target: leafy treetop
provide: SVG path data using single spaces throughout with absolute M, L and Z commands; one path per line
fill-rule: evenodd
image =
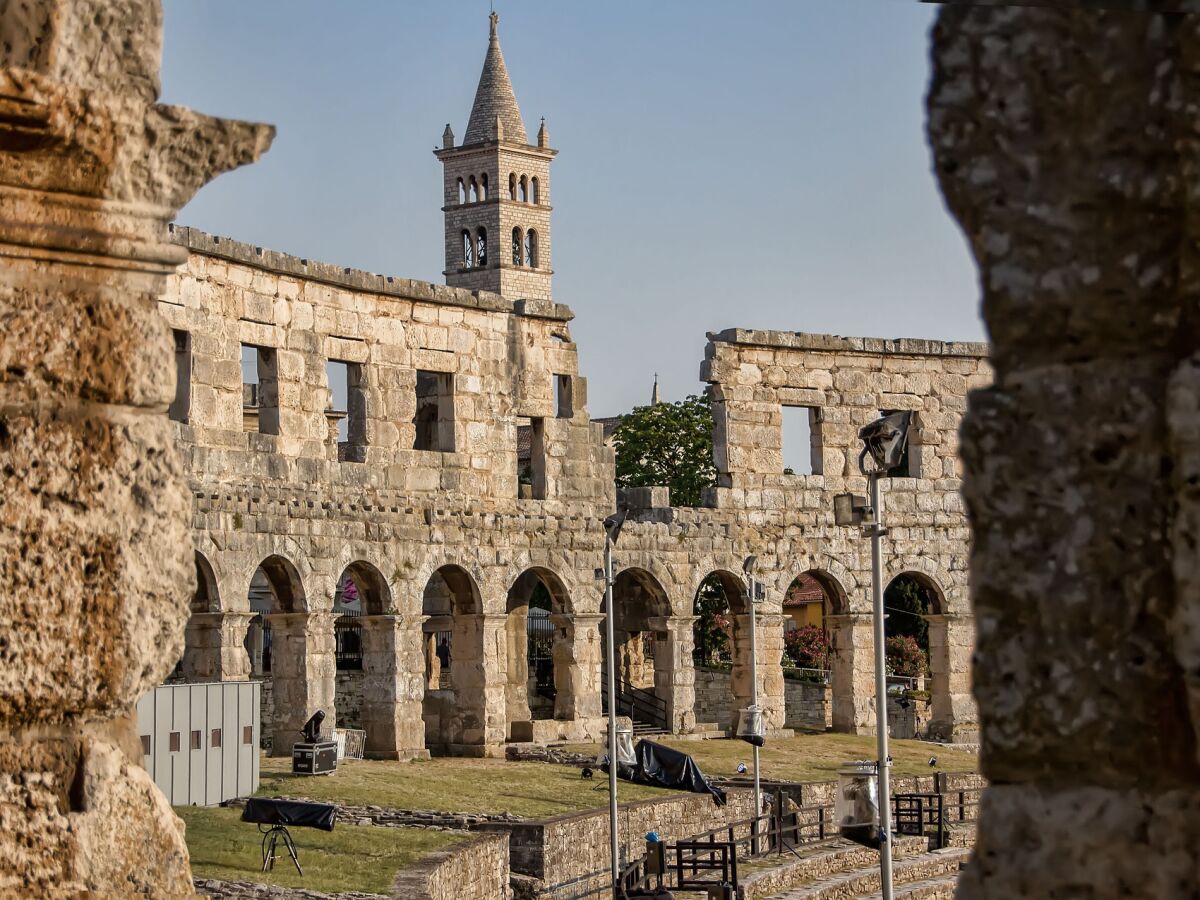
M 713 462 L 713 421 L 710 400 L 706 395 L 692 395 L 683 400 L 638 407 L 623 417 L 612 435 L 616 454 L 616 480 L 619 487 L 668 486 L 672 504 L 679 506 L 699 506 L 705 488 L 715 484 L 716 472 Z

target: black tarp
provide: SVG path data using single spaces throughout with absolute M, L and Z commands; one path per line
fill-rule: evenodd
M 635 747 L 635 765 L 618 767 L 618 775 L 635 783 L 709 794 L 719 807 L 726 804 L 725 792 L 709 783 L 694 760 L 687 754 L 643 738 Z
M 333 831 L 337 808 L 333 805 L 316 803 L 258 798 L 248 799 L 241 818 L 243 822 L 300 827 L 310 827 L 328 831 Z

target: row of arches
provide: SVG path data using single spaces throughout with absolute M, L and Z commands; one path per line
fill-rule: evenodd
M 541 205 L 541 187 L 537 176 L 530 177 L 524 174 L 509 173 L 508 200 L 536 205 Z M 489 199 L 489 181 L 487 173 L 478 176 L 472 175 L 456 178 L 457 204 L 462 205 L 483 202 Z
M 488 264 L 488 237 L 486 227 L 479 226 L 474 233 L 469 229 L 462 229 L 461 234 L 461 265 L 465 268 L 485 268 Z M 514 266 L 537 268 L 539 264 L 539 239 L 537 230 L 533 229 L 524 230 L 515 226 L 512 230 L 512 262 Z
M 597 614 L 577 615 L 565 580 L 548 568 L 532 566 L 519 573 L 509 586 L 503 607 L 483 602 L 477 577 L 458 564 L 445 564 L 432 571 L 421 588 L 420 618 L 413 617 L 416 602 L 398 604 L 386 577 L 370 561 L 351 561 L 338 576 L 331 601 L 311 605 L 298 567 L 280 554 L 263 558 L 249 582 L 244 650 L 246 675 L 274 682 L 275 714 L 268 727 L 285 731 L 322 703 L 340 708 L 342 679 L 329 674 L 349 670 L 390 683 L 409 677 L 420 680 L 420 717 L 425 748 L 438 753 L 462 752 L 467 747 L 526 739 L 542 720 L 568 721 L 601 714 L 604 606 Z M 776 667 L 778 706 L 782 702 L 789 609 L 759 619 L 759 672 L 752 672 L 749 661 L 748 594 L 743 576 L 718 568 L 701 579 L 693 600 L 693 616 L 678 616 L 662 583 L 646 568 L 621 569 L 613 583 L 616 675 L 625 692 L 638 696 L 668 730 L 688 730 L 695 721 L 695 695 L 680 689 L 680 669 L 722 665 L 731 670 L 731 709 L 748 703 L 748 686 L 756 676 L 763 692 L 763 664 Z M 847 614 L 846 592 L 832 573 L 810 569 L 791 583 L 810 605 L 819 604 L 820 627 L 833 638 L 834 657 L 829 664 L 836 725 L 838 697 L 854 689 L 854 668 L 869 665 L 861 651 L 856 659 L 843 620 L 868 620 L 853 626 L 869 628 L 869 616 Z M 944 610 L 942 590 L 924 573 L 901 573 L 892 585 L 908 585 L 918 604 L 889 613 L 898 624 L 905 617 L 924 623 Z M 241 604 L 222 604 L 213 565 L 197 552 L 193 619 L 237 609 Z M 371 636 L 394 633 L 400 618 L 408 629 L 390 646 Z M 927 628 L 922 651 L 932 654 Z M 339 715 L 344 727 L 359 726 Z M 398 605 L 410 615 L 396 617 Z M 363 719 L 376 713 L 363 708 Z M 298 704 L 291 712 L 282 703 Z

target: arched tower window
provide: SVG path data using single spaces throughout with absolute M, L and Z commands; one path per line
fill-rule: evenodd
M 533 177 L 531 180 L 531 202 L 536 205 L 540 203 L 539 181 L 537 177 Z
M 474 254 L 473 249 L 473 243 L 471 233 L 467 230 L 461 231 L 462 243 L 462 264 L 465 268 L 469 268 L 473 267 Z
M 460 205 L 465 203 L 467 199 L 467 195 L 465 185 L 462 178 L 457 178 L 457 184 L 458 202 Z
M 488 175 L 484 172 L 480 177 L 480 200 L 488 200 Z
M 470 175 L 469 182 L 469 202 L 473 203 L 478 202 L 479 198 L 478 185 L 475 177 Z
M 528 184 L 526 176 L 522 175 L 520 178 L 519 183 L 518 199 L 522 202 L 528 202 Z
M 485 267 L 487 264 L 487 236 L 485 228 L 481 227 L 477 229 L 477 248 L 476 259 L 478 267 Z
M 532 268 L 537 268 L 538 264 L 538 236 L 535 230 L 531 229 L 526 232 L 524 253 L 525 257 L 525 264 Z
M 516 200 L 517 184 L 515 173 L 510 173 L 509 180 L 509 194 L 510 200 Z
M 523 261 L 523 237 L 521 229 L 515 226 L 512 230 L 512 257 L 513 265 L 520 266 Z

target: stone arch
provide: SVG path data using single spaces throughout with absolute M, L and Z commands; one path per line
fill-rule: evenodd
M 489 676 L 503 681 L 507 676 L 503 671 L 489 672 L 489 651 L 499 659 L 498 648 L 492 647 L 488 639 L 479 581 L 462 565 L 446 563 L 433 568 L 426 581 L 422 592 L 423 648 L 425 663 L 424 719 L 426 747 L 433 753 L 456 755 L 483 755 L 488 744 L 503 740 L 493 736 L 489 727 L 487 691 Z
M 525 246 L 524 250 L 525 264 L 527 267 L 535 269 L 539 267 L 539 256 L 538 233 L 535 229 L 529 228 L 525 234 Z
M 570 684 L 560 676 L 558 660 L 563 654 L 559 642 L 572 640 L 573 628 L 568 618 L 573 609 L 569 594 L 561 578 L 549 568 L 534 566 L 522 572 L 512 583 L 507 592 L 505 627 L 507 670 L 505 702 L 509 739 L 516 740 L 520 736 L 514 733 L 514 723 L 521 735 L 529 733 L 532 727 L 520 724 L 555 717 L 559 684 Z
M 537 205 L 541 203 L 540 192 L 540 188 L 539 179 L 535 176 L 531 178 L 530 185 L 530 191 L 531 203 Z
M 516 266 L 522 266 L 524 260 L 523 256 L 524 236 L 522 229 L 518 226 L 514 226 L 512 230 L 512 263 Z
M 382 573 L 373 563 L 359 559 L 345 565 L 338 582 L 348 581 L 353 584 L 361 605 L 361 615 L 382 615 L 393 606 L 391 587 Z
M 700 577 L 693 589 L 691 614 L 696 618 L 693 624 L 693 660 L 696 665 L 717 666 L 733 661 L 735 618 L 747 613 L 747 586 L 745 580 L 726 569 L 716 569 Z
M 920 700 L 914 701 L 899 693 L 895 703 L 889 702 L 889 730 L 896 735 L 924 737 L 933 737 L 932 720 L 934 712 L 948 707 L 951 663 L 948 643 L 946 639 L 945 593 L 940 584 L 924 570 L 903 569 L 887 579 L 884 594 L 887 636 L 891 639 L 896 633 L 910 634 L 917 631 L 917 641 L 926 655 L 927 663 L 924 675 L 914 682 L 901 682 L 897 676 L 889 676 L 889 698 L 910 687 L 923 688 L 929 691 L 930 709 Z M 901 595 L 897 593 L 897 586 L 911 585 Z M 920 608 L 909 612 L 914 596 Z
M 475 203 L 479 201 L 479 190 L 477 180 L 475 176 L 471 175 L 468 180 L 468 199 L 470 203 Z
M 486 228 L 482 226 L 477 228 L 476 237 L 476 265 L 479 267 L 486 267 L 488 263 L 488 241 Z
M 255 575 L 261 574 L 270 595 L 271 612 L 295 613 L 308 611 L 307 597 L 302 578 L 296 565 L 287 558 L 279 554 L 271 554 L 260 562 Z M 252 576 L 252 592 L 254 578 Z
M 195 550 L 194 561 L 196 577 L 196 584 L 191 601 L 190 609 L 191 613 L 215 613 L 221 611 L 221 603 L 216 574 L 211 563 L 201 552 Z
M 528 202 L 528 180 L 526 175 L 522 174 L 518 181 L 518 200 L 523 203 Z
M 480 195 L 480 200 L 485 201 L 488 199 L 489 193 L 489 180 L 486 172 L 481 174 L 479 179 Z
M 456 184 L 458 204 L 463 206 L 467 201 L 467 194 L 465 184 L 463 178 L 459 177 Z
M 516 174 L 510 172 L 509 179 L 509 199 L 515 201 L 517 198 L 517 179 Z
M 673 668 L 669 653 L 661 652 L 670 637 L 662 628 L 672 613 L 672 605 L 667 591 L 659 580 L 647 568 L 632 567 L 621 570 L 614 579 L 613 592 L 614 610 L 613 623 L 618 694 L 631 699 L 634 720 L 652 724 L 665 724 L 654 720 L 665 718 Z M 604 639 L 603 624 L 600 638 Z M 602 602 L 601 613 L 606 612 Z
M 783 667 L 785 703 L 785 727 L 823 730 L 852 717 L 855 664 L 853 623 L 848 618 L 849 596 L 841 581 L 826 569 L 809 568 L 795 576 L 783 594 L 783 647 L 781 662 Z M 824 659 L 795 659 L 792 639 L 804 639 L 800 630 L 806 626 L 818 626 L 828 652 Z

